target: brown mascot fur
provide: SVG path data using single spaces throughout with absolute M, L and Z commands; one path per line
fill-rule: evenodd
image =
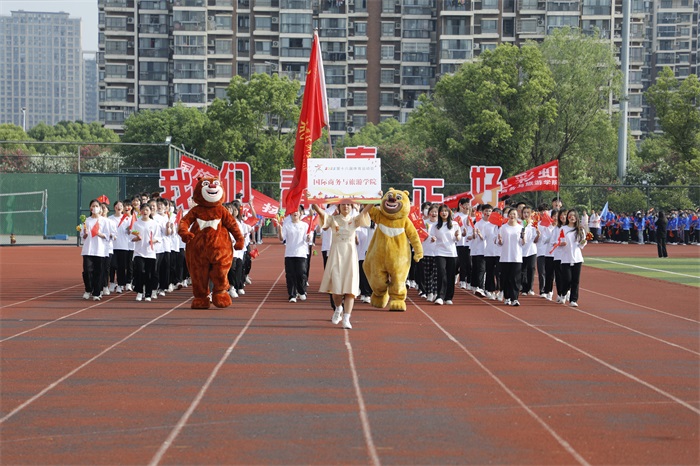
M 232 251 L 229 231 L 235 239 L 234 249 L 239 250 L 244 247 L 244 239 L 234 218 L 226 208 L 222 206 L 225 194 L 218 178 L 206 177 L 199 179 L 194 191 L 193 198 L 197 205 L 188 212 L 179 224 L 178 233 L 186 244 L 186 261 L 192 282 L 194 299 L 190 308 L 197 309 L 206 309 L 210 308 L 209 293 L 209 281 L 213 282 L 212 303 L 219 308 L 231 305 L 232 301 L 228 293 L 229 286 L 227 275 L 232 263 Z

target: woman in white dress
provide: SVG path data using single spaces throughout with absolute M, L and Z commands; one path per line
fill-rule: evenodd
M 335 215 L 328 215 L 314 203 L 313 207 L 320 216 L 323 231 L 331 228 L 332 238 L 331 247 L 328 253 L 328 257 L 319 291 L 331 294 L 335 305 L 335 309 L 332 319 L 333 324 L 337 324 L 342 320 L 344 329 L 351 329 L 350 319 L 355 297 L 360 295 L 359 282 L 359 265 L 355 236 L 355 231 L 358 227 L 371 225 L 368 213 L 373 205 L 367 203 L 359 215 L 353 215 L 352 203 L 344 200 L 339 206 L 339 213 Z

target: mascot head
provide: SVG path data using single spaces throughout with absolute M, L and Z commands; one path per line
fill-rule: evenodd
M 407 217 L 410 211 L 410 204 L 409 193 L 406 191 L 400 191 L 390 188 L 384 195 L 382 198 L 380 208 L 385 217 L 391 219 L 398 219 Z
M 198 206 L 209 206 L 209 207 L 223 204 L 225 197 L 225 193 L 220 181 L 218 178 L 210 177 L 204 177 L 199 179 L 193 191 L 193 198 Z

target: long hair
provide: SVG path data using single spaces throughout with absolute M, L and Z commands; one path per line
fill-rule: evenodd
M 566 212 L 566 225 L 569 225 L 568 218 L 570 213 L 574 213 L 576 219 L 572 227 L 576 232 L 576 238 L 577 242 L 582 242 L 585 238 L 585 233 L 583 229 L 580 224 L 580 218 L 578 213 L 575 209 L 571 209 Z
M 565 226 L 567 223 L 567 219 L 568 215 L 567 211 L 563 208 L 558 211 L 556 219 L 556 226 L 559 227 Z M 561 214 L 564 213 L 564 219 L 562 222 L 561 218 Z
M 452 212 L 450 208 L 450 207 L 445 204 L 443 204 L 439 206 L 438 213 L 438 217 L 437 228 L 440 229 L 443 225 L 443 221 L 441 216 L 440 215 L 440 211 L 441 213 L 444 209 L 448 212 L 448 216 L 446 224 L 447 224 L 448 229 L 452 229 Z

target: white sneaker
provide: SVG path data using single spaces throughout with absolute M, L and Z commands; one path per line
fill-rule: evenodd
M 299 300 L 304 301 L 307 299 L 307 295 L 305 294 L 301 294 L 299 295 L 298 296 Z
M 510 299 L 506 299 L 504 302 L 505 305 L 511 305 L 511 301 Z
M 546 297 L 547 300 L 552 301 L 553 296 L 553 292 L 549 292 Z
M 443 305 L 444 303 L 444 302 L 441 298 L 437 298 L 435 301 L 435 304 L 439 305 Z
M 126 291 L 132 291 L 133 289 L 133 288 L 131 283 L 127 283 L 125 286 Z
M 492 292 L 488 293 L 487 291 L 488 298 L 492 300 L 497 300 L 498 298 L 498 294 L 496 292 Z
M 459 288 L 464 289 L 466 289 L 466 282 L 462 281 L 460 281 L 459 284 Z
M 170 293 L 174 291 L 174 288 L 173 284 L 170 284 L 167 289 L 168 290 L 166 291 Z
M 238 295 L 235 289 L 236 288 L 231 287 L 229 291 L 229 295 L 233 298 L 238 298 Z
M 290 303 L 296 303 L 297 301 L 295 297 L 291 297 L 289 300 Z
M 497 300 L 503 301 L 504 297 L 504 295 L 502 291 L 500 291 L 497 296 Z
M 89 292 L 85 292 L 83 295 L 83 299 L 88 300 L 90 299 L 91 295 L 91 293 Z
M 520 304 L 518 300 L 513 300 L 511 304 L 513 306 L 520 306 Z
M 245 291 L 243 289 L 239 289 L 238 292 L 239 295 L 245 295 Z
M 114 283 L 110 283 L 109 286 L 109 290 L 110 292 L 114 292 L 116 288 L 117 285 Z
M 252 282 L 250 278 L 248 277 L 246 277 L 245 282 L 245 283 L 250 285 L 251 283 L 252 285 Z
M 570 301 L 570 292 L 569 290 L 564 298 L 564 302 L 569 301 Z
M 370 296 L 366 296 L 361 300 L 365 303 L 371 303 L 371 298 Z
M 541 292 L 540 297 L 543 298 L 547 299 L 547 295 L 546 293 L 542 293 Z
M 436 297 L 433 293 L 429 293 L 431 294 L 428 294 L 427 301 L 430 302 L 434 302 L 436 298 Z
M 556 303 L 559 304 L 560 304 L 564 301 L 562 301 L 562 296 L 558 296 L 557 299 Z
M 106 296 L 111 294 L 111 293 L 108 287 L 104 287 L 102 291 L 102 294 Z
M 101 299 L 101 297 L 99 296 L 93 296 L 93 301 L 100 301 Z
M 121 286 L 117 286 L 115 289 L 115 292 L 120 294 L 123 293 L 123 288 Z
M 143 294 L 141 293 L 137 293 L 135 300 L 138 301 L 142 301 L 143 299 Z
M 532 296 L 536 295 L 534 294 L 536 293 L 532 290 L 530 290 L 527 294 L 527 295 Z
M 576 301 L 572 301 L 571 303 L 570 301 L 570 306 L 573 307 L 578 307 L 578 305 Z
M 445 303 L 447 305 L 453 305 L 453 304 L 452 300 L 446 300 Z
M 165 296 L 166 294 L 165 290 L 160 290 L 162 291 L 158 292 L 158 295 L 161 296 Z
M 485 293 L 478 287 L 474 289 L 474 291 L 475 295 L 481 297 L 485 297 Z
M 150 297 L 146 297 L 145 300 L 146 302 L 150 302 L 152 301 Z
M 158 298 L 158 294 L 156 290 L 152 291 L 151 295 L 151 299 L 156 299 Z
M 344 314 L 342 320 L 343 321 L 342 326 L 345 329 L 352 329 L 352 326 L 349 319 L 350 319 L 350 315 L 348 314 Z
M 469 284 L 466 285 L 466 290 L 469 291 L 475 290 L 474 289 L 474 287 L 473 287 Z
M 343 305 L 336 307 L 332 317 L 331 322 L 336 325 L 342 320 L 343 316 Z

